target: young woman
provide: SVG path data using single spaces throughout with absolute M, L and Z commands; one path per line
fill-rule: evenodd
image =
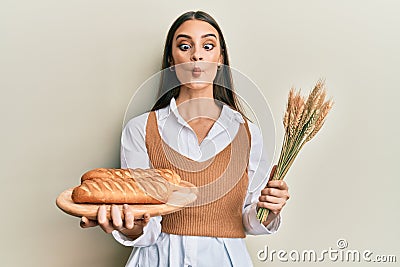
M 112 233 L 115 239 L 122 244 L 134 247 L 126 266 L 253 266 L 244 241 L 246 234 L 257 235 L 274 233 L 280 225 L 280 213 L 289 196 L 287 184 L 283 181 L 268 181 L 267 166 L 259 167 L 266 162 L 265 155 L 262 151 L 262 137 L 259 129 L 244 116 L 234 93 L 226 44 L 222 32 L 215 20 L 206 13 L 199 11 L 183 13 L 172 25 L 168 33 L 164 51 L 162 80 L 159 97 L 152 110 L 130 120 L 123 130 L 121 141 L 121 168 L 169 168 L 174 170 L 183 178 L 199 187 L 199 195 L 195 203 L 178 212 L 163 216 L 151 217 L 146 213 L 143 218 L 134 218 L 129 207 L 124 204 L 123 215 L 116 206 L 112 206 L 110 222 L 106 217 L 105 207 L 99 208 L 97 221 L 90 221 L 83 216 L 81 223 L 83 228 L 98 225 L 107 233 Z M 262 224 L 256 219 L 256 212 L 259 207 L 271 209 L 266 221 Z M 265 182 L 255 191 L 248 190 L 252 180 L 261 178 Z

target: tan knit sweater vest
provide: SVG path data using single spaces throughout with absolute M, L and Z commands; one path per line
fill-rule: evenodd
M 245 234 L 242 221 L 242 209 L 248 186 L 247 166 L 249 158 L 251 137 L 247 123 L 241 124 L 237 134 L 229 145 L 212 158 L 204 162 L 197 162 L 182 155 L 166 144 L 162 139 L 158 131 L 156 115 L 154 111 L 149 113 L 146 129 L 146 145 L 152 168 L 167 168 L 176 171 L 182 179 L 190 182 L 198 187 L 199 193 L 195 202 L 181 210 L 172 214 L 164 215 L 161 223 L 162 232 L 179 235 L 204 236 L 232 238 L 244 238 Z

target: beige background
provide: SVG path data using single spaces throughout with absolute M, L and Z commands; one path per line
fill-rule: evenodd
M 400 3 L 396 1 L 339 0 L 335 1 L 201 1 L 38 1 L 2 1 L 0 7 L 1 141 L 1 221 L 0 266 L 123 266 L 131 249 L 122 247 L 99 229 L 81 230 L 78 225 L 79 219 L 65 215 L 55 207 L 55 199 L 62 190 L 76 185 L 83 171 L 97 167 L 119 167 L 119 139 L 124 113 L 130 98 L 143 81 L 159 70 L 165 35 L 172 21 L 184 11 L 202 9 L 215 16 L 223 30 L 229 47 L 232 65 L 253 79 L 268 99 L 277 123 L 276 147 L 280 148 L 282 129 L 280 122 L 289 88 L 293 86 L 308 91 L 319 77 L 326 77 L 329 95 L 335 99 L 335 106 L 320 134 L 304 150 L 287 177 L 292 197 L 282 213 L 283 223 L 279 232 L 271 236 L 247 237 L 247 244 L 256 266 L 285 266 L 291 263 L 259 262 L 255 254 L 267 244 L 269 249 L 298 250 L 313 249 L 317 251 L 336 247 L 338 238 L 346 238 L 350 249 L 371 250 L 376 254 L 395 254 L 400 262 L 398 215 L 399 196 L 397 190 L 400 185 L 398 172 L 399 130 L 398 115 L 400 47 Z M 297 266 L 305 266 L 309 264 L 292 263 Z

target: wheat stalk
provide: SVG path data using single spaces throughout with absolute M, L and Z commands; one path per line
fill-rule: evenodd
M 283 143 L 275 172 L 271 180 L 280 180 L 284 178 L 290 167 L 293 163 L 296 157 L 306 142 L 310 141 L 322 127 L 328 114 L 331 109 L 333 104 L 332 100 L 325 101 L 326 96 L 325 81 L 320 79 L 316 84 L 310 93 L 307 98 L 301 96 L 300 91 L 296 92 L 294 88 L 291 88 L 288 98 L 286 109 L 283 120 L 285 132 Z M 269 212 L 269 210 L 265 208 L 258 208 L 257 217 L 262 223 L 266 220 Z

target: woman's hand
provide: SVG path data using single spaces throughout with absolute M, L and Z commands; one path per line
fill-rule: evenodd
M 87 228 L 92 227 L 99 225 L 105 233 L 110 233 L 114 230 L 118 230 L 126 236 L 132 239 L 136 239 L 138 237 L 143 233 L 143 229 L 148 223 L 150 219 L 150 215 L 148 213 L 144 214 L 143 218 L 134 218 L 133 214 L 130 207 L 126 203 L 123 206 L 123 214 L 124 219 L 122 221 L 122 215 L 120 209 L 115 205 L 111 205 L 111 220 L 107 220 L 107 211 L 105 205 L 100 206 L 98 210 L 97 217 L 97 221 L 93 220 L 89 220 L 88 218 L 84 217 L 81 218 L 80 226 L 83 228 Z
M 272 170 L 270 174 L 270 179 L 265 188 L 261 191 L 261 195 L 259 198 L 259 202 L 257 203 L 257 207 L 263 207 L 269 209 L 270 211 L 265 222 L 263 224 L 266 226 L 273 220 L 278 216 L 282 209 L 285 205 L 290 196 L 288 192 L 288 187 L 285 181 L 281 180 L 271 180 L 275 172 L 277 165 L 275 165 Z

